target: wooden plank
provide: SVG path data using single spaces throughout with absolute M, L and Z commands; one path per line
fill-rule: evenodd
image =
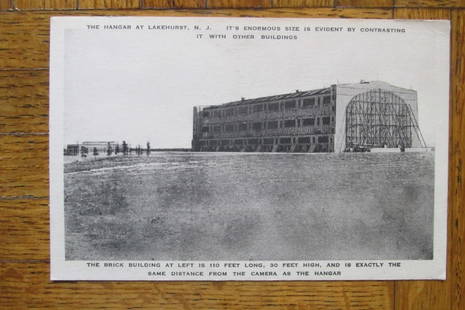
M 336 0 L 336 6 L 339 7 L 370 7 L 389 8 L 394 7 L 394 0 Z
M 206 4 L 207 0 L 143 0 L 143 7 L 146 8 L 206 8 Z
M 49 211 L 47 199 L 0 199 L 0 262 L 8 260 L 49 260 Z
M 465 118 L 464 108 L 465 102 L 465 45 L 464 41 L 465 31 L 465 11 L 461 10 L 453 10 L 452 15 L 452 70 L 451 74 L 452 78 L 452 102 L 451 113 L 452 117 L 451 128 L 451 157 L 450 170 L 452 175 L 450 179 L 450 193 L 451 201 L 449 205 L 452 235 L 451 242 L 453 246 L 451 252 L 450 280 L 452 288 L 452 310 L 458 310 L 465 309 L 465 298 L 464 294 L 465 282 L 465 209 L 464 202 L 465 188 L 464 184 L 465 166 L 465 144 L 464 146 Z
M 80 9 L 129 9 L 140 8 L 140 0 L 79 0 L 78 7 Z
M 448 281 L 396 281 L 395 300 L 396 310 L 400 310 L 407 309 L 411 310 L 438 309 L 450 309 L 451 301 L 451 289 L 450 272 L 448 272 Z M 419 9 L 395 9 L 394 14 L 394 18 L 405 19 L 450 19 L 450 11 L 447 9 L 433 9 L 421 8 Z M 453 173 L 450 169 L 449 179 L 452 180 Z M 451 139 L 458 139 L 457 135 Z M 453 159 L 451 156 L 450 160 L 452 165 Z M 450 240 L 450 229 L 448 240 Z M 450 216 L 448 225 L 450 226 Z M 451 191 L 448 196 L 451 197 Z
M 0 49 L 0 69 L 33 68 L 47 68 L 49 51 L 49 21 L 51 16 L 70 15 L 69 11 L 37 11 L 35 12 L 6 12 L 0 13 L 0 42 L 8 42 L 4 48 Z M 113 10 L 107 11 L 73 11 L 71 15 L 76 16 L 94 15 L 103 16 L 109 15 L 114 16 L 125 16 L 129 15 L 140 16 L 212 16 L 225 17 L 229 16 L 236 17 L 290 17 L 337 18 L 341 17 L 348 18 L 392 18 L 392 11 L 388 9 L 344 9 L 322 8 L 284 8 L 277 9 L 273 8 L 264 10 L 199 10 L 187 11 L 165 10 L 152 11 L 148 10 L 132 11 Z
M 421 310 L 450 309 L 451 300 L 450 297 L 450 281 L 396 281 L 395 298 L 395 310 L 401 310 L 405 309 L 412 310 Z
M 0 133 L 27 133 L 48 132 L 48 71 L 42 70 L 35 70 L 33 71 L 0 71 L 0 100 L 3 104 L 0 104 Z
M 12 5 L 11 0 L 0 0 L 0 10 L 7 10 L 12 8 Z
M 52 9 L 76 9 L 78 0 L 15 0 L 15 8 L 19 10 L 31 10 Z
M 461 8 L 465 7 L 465 0 L 395 0 L 395 6 L 398 7 L 411 7 L 418 8 L 422 7 L 429 8 Z
M 49 22 L 50 15 L 37 15 L 41 13 L 10 12 L 2 13 L 0 17 L 0 42 L 7 42 L 0 50 L 0 69 L 25 68 L 35 68 L 40 67 L 44 68 L 48 67 Z
M 420 8 L 416 9 L 404 8 L 394 8 L 394 18 L 401 19 L 450 19 L 450 9 L 442 9 Z
M 334 7 L 336 1 L 332 0 L 272 0 L 271 5 L 273 7 L 277 7 L 275 8 L 282 7 L 280 8 L 293 7 Z
M 208 0 L 207 3 L 207 7 L 210 8 L 237 8 L 266 8 L 270 7 L 270 1 L 268 0 Z
M 11 197 L 26 196 L 43 197 L 48 196 L 48 137 L 35 135 L 27 136 L 18 136 L 0 135 L 0 156 L 1 168 L 0 189 L 0 197 L 5 198 Z
M 315 309 L 323 310 L 328 309 L 391 309 L 392 282 L 376 282 L 372 281 L 360 282 L 248 282 L 162 282 L 155 283 L 137 282 L 73 282 L 51 283 L 49 279 L 49 264 L 40 263 L 0 263 L 0 287 L 3 297 L 0 301 L 0 308 L 9 309 L 24 309 L 28 308 L 53 309 L 191 309 Z

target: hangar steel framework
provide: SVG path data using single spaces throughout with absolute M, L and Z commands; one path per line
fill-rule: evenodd
M 346 111 L 346 149 L 357 148 L 395 148 L 399 147 L 404 148 L 408 148 L 412 147 L 412 140 L 416 136 L 424 148 L 426 144 L 422 136 L 415 116 L 410 107 L 402 98 L 390 91 L 379 89 L 373 89 L 357 95 L 353 97 L 347 106 Z

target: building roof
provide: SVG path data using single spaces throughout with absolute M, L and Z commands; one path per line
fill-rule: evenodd
M 222 104 L 205 106 L 204 109 L 212 109 L 220 107 L 234 106 L 248 104 L 252 104 L 272 101 L 276 101 L 290 99 L 294 99 L 308 96 L 330 94 L 330 87 L 329 87 L 305 91 L 297 91 L 289 93 L 274 95 L 270 96 L 247 99 L 243 99 Z M 374 87 L 383 88 L 387 87 L 390 88 L 395 88 L 399 92 L 404 92 L 408 93 L 415 92 L 414 90 L 406 88 L 398 87 L 383 81 L 368 81 L 362 80 L 358 83 L 343 83 L 335 84 L 339 87 L 347 88 L 356 87 L 357 89 L 361 86 L 365 86 L 368 88 L 376 88 Z
M 118 142 L 112 141 L 85 141 L 80 144 L 85 145 L 107 145 L 108 143 L 112 144 L 116 144 Z
M 206 106 L 205 109 L 217 108 L 220 107 L 233 106 L 245 104 L 252 104 L 264 102 L 284 100 L 289 99 L 293 99 L 310 96 L 315 95 L 321 95 L 330 93 L 330 87 L 325 87 L 327 88 L 322 88 L 313 90 L 305 91 L 297 91 L 290 93 L 281 94 L 263 97 L 254 98 L 250 99 L 243 99 L 218 105 L 214 105 Z

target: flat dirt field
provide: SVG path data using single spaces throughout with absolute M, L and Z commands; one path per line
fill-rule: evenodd
M 101 158 L 65 164 L 65 198 L 66 260 L 292 260 L 397 259 L 432 259 L 433 239 L 433 171 L 434 153 L 282 154 L 195 153 L 154 153 L 140 156 Z

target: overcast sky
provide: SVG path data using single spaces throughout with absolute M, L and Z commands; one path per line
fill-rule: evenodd
M 397 86 L 418 90 L 419 122 L 428 145 L 435 145 L 435 123 L 441 121 L 438 116 L 448 102 L 448 55 L 446 50 L 448 34 L 434 29 L 434 23 L 404 22 L 400 24 L 372 20 L 355 22 L 360 26 L 373 26 L 403 27 L 408 30 L 404 34 L 316 32 L 298 32 L 299 40 L 197 40 L 193 32 L 173 31 L 90 31 L 83 28 L 67 31 L 65 39 L 65 143 L 101 140 L 127 141 L 133 145 L 150 141 L 153 148 L 190 147 L 192 136 L 192 107 L 198 105 L 210 105 L 248 98 L 326 87 L 332 84 L 358 82 L 362 80 L 381 80 Z M 189 20 L 174 19 L 174 24 L 209 25 L 215 30 L 211 33 L 225 33 L 224 25 L 240 25 L 279 24 L 278 20 L 250 19 L 216 19 L 208 21 L 199 18 Z M 312 26 L 320 25 L 349 27 L 351 20 L 288 20 L 285 24 Z M 147 19 L 132 24 L 168 24 L 168 19 Z

